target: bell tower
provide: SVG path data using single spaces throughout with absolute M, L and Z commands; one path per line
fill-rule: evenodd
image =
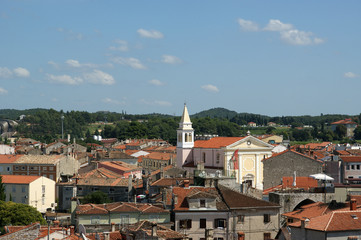
M 194 130 L 192 127 L 192 123 L 189 116 L 188 110 L 186 104 L 184 106 L 182 117 L 177 130 L 177 162 L 176 166 L 182 169 L 183 163 L 191 161 L 191 152 L 194 146 Z

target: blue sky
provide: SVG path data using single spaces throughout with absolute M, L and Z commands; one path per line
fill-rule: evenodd
M 138 114 L 151 112 L 181 115 L 185 101 L 191 114 L 216 107 L 222 107 L 239 112 L 259 113 L 271 116 L 294 115 L 318 115 L 322 113 L 360 114 L 361 72 L 361 13 L 361 1 L 352 1 L 164 1 L 13 1 L 1 0 L 0 5 L 0 108 L 28 109 L 37 107 L 68 111 L 75 110 L 94 112 L 102 110 Z

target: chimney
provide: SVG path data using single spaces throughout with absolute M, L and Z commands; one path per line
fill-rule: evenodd
M 301 229 L 305 229 L 303 228 L 307 227 L 309 221 L 310 221 L 307 217 L 306 219 L 302 219 L 301 222 Z
M 350 202 L 350 211 L 353 211 L 357 209 L 357 203 L 356 199 L 351 199 Z
M 110 234 L 111 233 L 107 232 L 102 233 L 104 234 L 104 240 L 110 240 Z
M 111 232 L 115 232 L 115 223 L 113 221 L 111 224 Z
M 157 224 L 152 224 L 152 237 L 157 237 Z
M 75 227 L 74 226 L 70 226 L 70 235 L 74 235 L 75 233 Z
M 185 188 L 189 188 L 189 180 L 184 180 L 184 186 Z

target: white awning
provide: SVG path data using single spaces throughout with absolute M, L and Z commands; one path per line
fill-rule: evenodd
M 327 175 L 322 173 L 317 173 L 319 174 L 314 174 L 309 176 L 311 177 L 318 180 L 333 181 L 335 180 L 331 177 Z

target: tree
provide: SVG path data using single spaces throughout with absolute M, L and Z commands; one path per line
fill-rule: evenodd
M 105 203 L 109 203 L 112 201 L 107 197 L 109 196 L 105 193 L 101 191 L 95 191 L 85 196 L 82 202 L 84 204 L 89 203 L 100 204 Z
M 6 199 L 5 187 L 3 183 L 2 182 L 2 177 L 0 174 L 0 201 L 5 201 Z
M 6 225 L 27 225 L 31 223 L 38 222 L 40 222 L 40 224 L 46 224 L 46 222 L 39 211 L 35 208 L 31 206 L 24 204 L 9 202 L 0 201 L 0 227 L 2 227 Z
M 358 126 L 354 131 L 354 138 L 357 140 L 361 140 L 361 126 Z
M 336 129 L 335 131 L 339 139 L 341 139 L 345 137 L 346 137 L 347 131 L 347 130 L 346 126 L 342 125 L 338 125 L 337 124 Z

